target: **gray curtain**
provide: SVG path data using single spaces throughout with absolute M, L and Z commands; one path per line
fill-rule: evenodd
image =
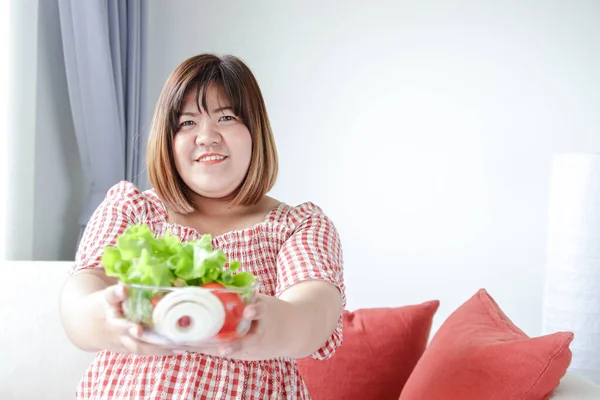
M 91 215 L 103 199 L 110 187 L 124 179 L 139 184 L 143 163 L 140 135 L 142 40 L 143 0 L 58 0 L 68 89 L 78 147 L 85 175 L 90 187 L 88 198 L 79 218 L 83 231 Z

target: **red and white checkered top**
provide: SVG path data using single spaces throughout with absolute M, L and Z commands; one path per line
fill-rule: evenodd
M 294 360 L 286 358 L 260 361 L 245 361 L 209 356 L 198 353 L 186 353 L 181 355 L 144 357 L 130 354 L 101 351 L 97 356 L 84 375 L 77 389 L 77 399 L 84 399 L 310 399 L 309 394 Z M 283 203 L 267 215 L 264 221 L 249 228 L 226 233 L 213 238 L 213 246 L 222 250 L 231 258 L 241 261 L 240 271 L 249 271 L 256 275 L 261 293 L 276 296 L 292 285 L 305 280 L 318 279 L 332 283 L 341 291 L 345 305 L 345 289 L 343 280 L 342 251 L 338 234 L 331 220 L 314 203 L 306 202 L 294 208 Z M 168 223 L 166 209 L 153 190 L 141 192 L 130 182 L 121 182 L 110 189 L 103 202 L 92 216 L 84 234 L 71 273 L 84 268 L 102 268 L 100 260 L 104 246 L 115 245 L 116 239 L 131 224 L 145 223 L 160 237 L 168 230 L 183 241 L 198 239 L 201 235 L 190 227 Z M 340 317 L 337 327 L 326 343 L 311 356 L 317 359 L 328 359 L 342 342 L 342 321 Z

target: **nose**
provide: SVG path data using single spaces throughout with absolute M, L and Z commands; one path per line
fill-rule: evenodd
M 211 120 L 205 119 L 204 121 L 199 123 L 197 131 L 196 140 L 196 145 L 201 146 L 209 146 L 221 143 L 222 139 L 217 127 Z

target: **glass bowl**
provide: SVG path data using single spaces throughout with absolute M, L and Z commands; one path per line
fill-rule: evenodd
M 168 287 L 159 287 L 134 284 L 124 284 L 127 291 L 127 296 L 122 305 L 124 317 L 131 322 L 139 323 L 144 329 L 142 340 L 156 344 L 175 345 L 216 345 L 243 337 L 249 330 L 251 321 L 242 317 L 246 306 L 256 301 L 257 287 L 256 282 L 253 286 L 236 288 L 226 287 L 219 284 L 207 284 L 200 286 Z

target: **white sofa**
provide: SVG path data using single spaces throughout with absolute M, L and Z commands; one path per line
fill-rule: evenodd
M 84 371 L 93 358 L 93 354 L 83 352 L 74 347 L 65 336 L 60 323 L 58 313 L 58 301 L 60 289 L 70 262 L 8 262 L 1 266 L 0 293 L 2 293 L 1 321 L 0 386 L 0 399 L 7 400 L 27 399 L 62 400 L 74 398 L 75 388 Z M 570 373 L 563 378 L 559 387 L 552 396 L 552 400 L 600 400 L 600 388 Z

